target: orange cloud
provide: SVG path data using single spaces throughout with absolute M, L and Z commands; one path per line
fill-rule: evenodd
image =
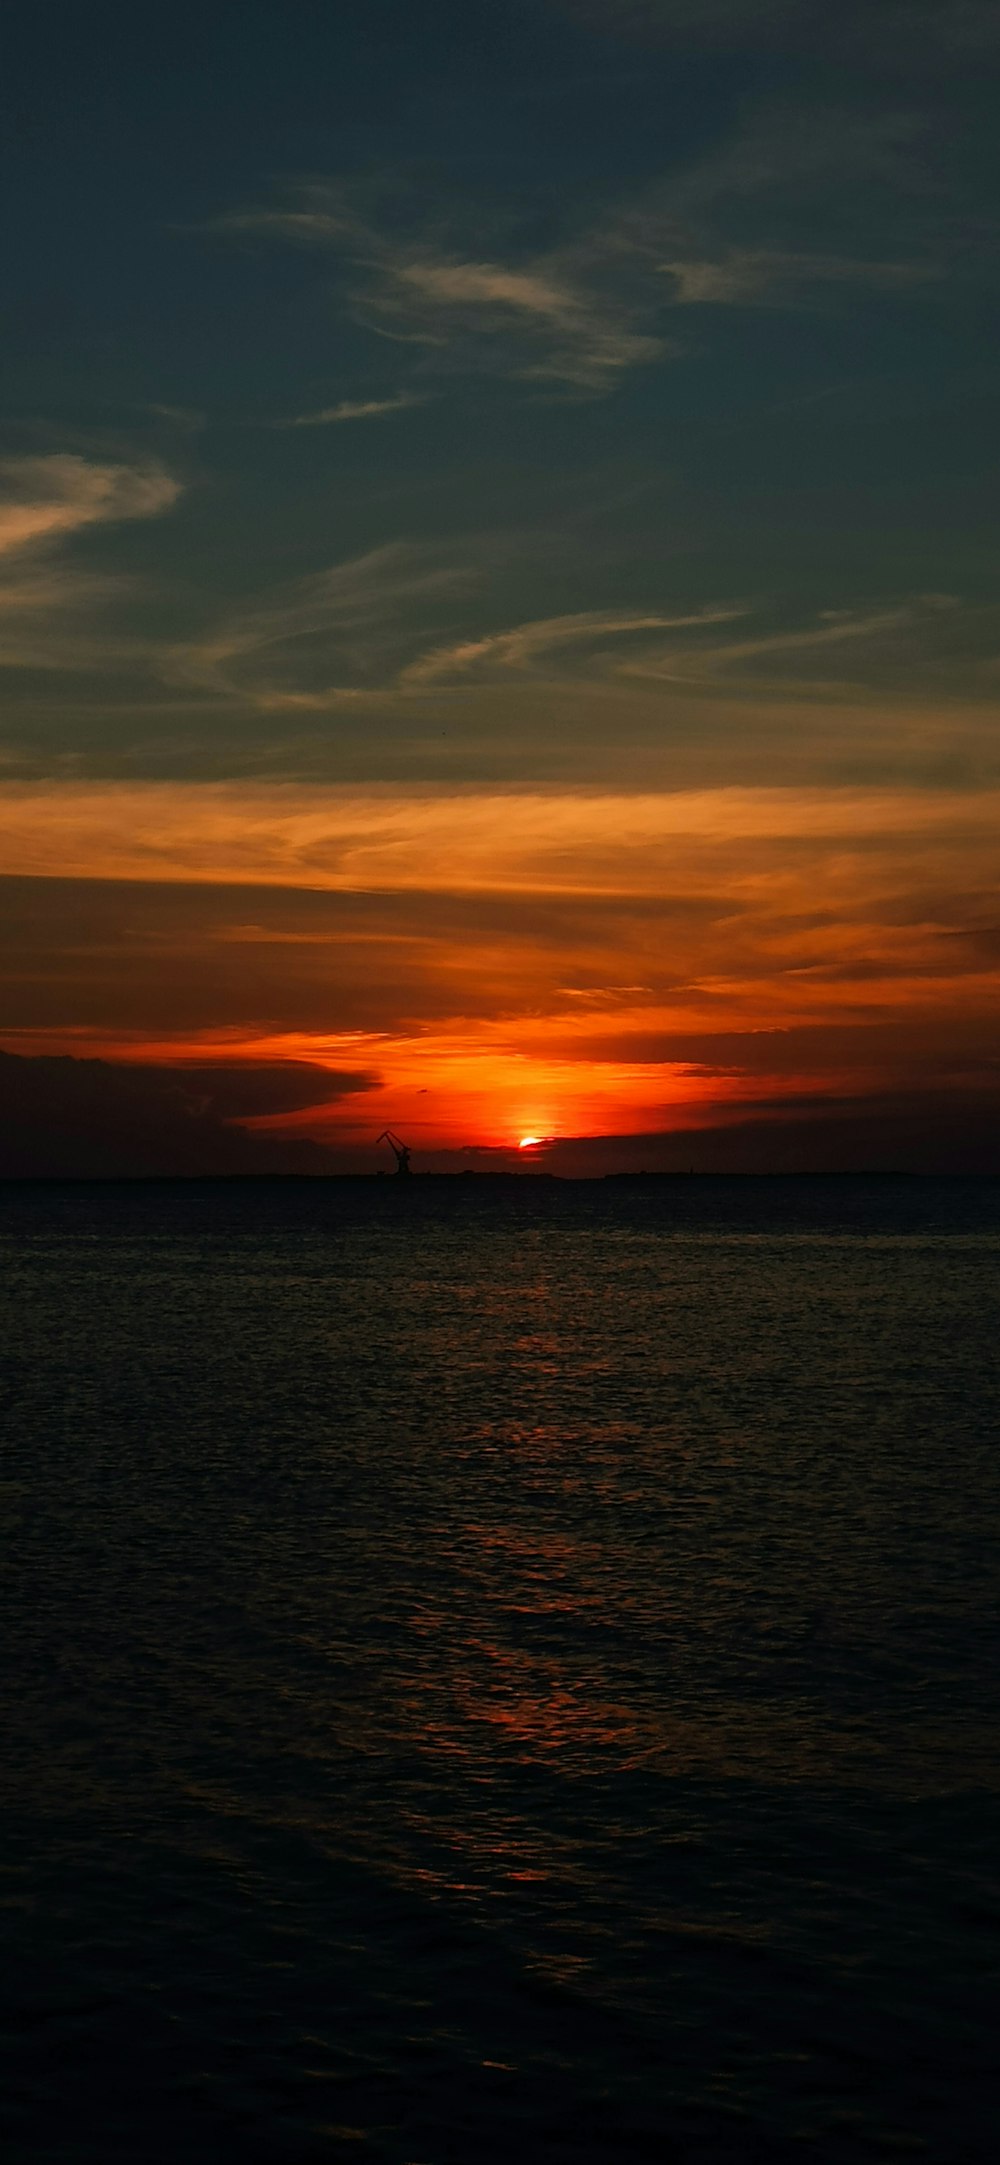
M 269 1063 L 295 1060 L 364 1068 L 372 1084 L 345 1100 L 262 1115 L 261 1129 L 360 1146 L 389 1124 L 425 1149 L 516 1148 L 522 1138 L 642 1134 L 733 1118 L 760 1100 L 829 1099 L 919 1085 L 922 1076 L 960 1095 L 994 1058 L 1000 950 L 993 902 L 998 794 L 727 789 L 645 793 L 305 789 L 290 785 L 11 785 L 0 800 L 0 849 L 28 913 L 56 879 L 75 881 L 72 932 L 63 907 L 33 963 L 6 962 L 7 1046 L 85 1051 L 130 1061 Z
M 877 844 L 896 853 L 910 848 L 923 867 L 943 852 L 956 862 L 996 837 L 1000 792 L 741 788 L 613 793 L 599 790 L 333 789 L 291 783 L 8 783 L 0 792 L 0 849 L 6 872 L 95 878 L 200 880 L 387 890 L 471 890 L 622 894 L 658 892 L 682 878 L 779 889 L 791 852 L 825 857 L 830 878 L 851 859 L 843 884 L 864 884 L 863 857 Z

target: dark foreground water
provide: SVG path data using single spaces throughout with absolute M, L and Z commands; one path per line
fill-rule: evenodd
M 57 2165 L 534 2165 L 534 2161 L 992 2160 L 998 2155 L 997 2015 L 1000 1183 L 690 1179 L 636 1184 L 411 1182 L 32 1188 L 0 1190 L 5 1718 L 2 1877 L 5 2156 Z

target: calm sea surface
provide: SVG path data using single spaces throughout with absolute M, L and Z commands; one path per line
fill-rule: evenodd
M 534 2161 L 994 2160 L 1000 2151 L 997 2051 L 1000 1504 L 1000 1183 L 897 1180 L 385 1181 L 3 1188 L 0 1192 L 4 1741 L 2 1877 L 5 2156 L 44 2165 L 534 2165 Z

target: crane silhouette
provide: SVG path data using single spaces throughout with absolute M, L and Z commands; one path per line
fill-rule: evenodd
M 396 1171 L 398 1176 L 409 1176 L 411 1172 L 410 1160 L 411 1154 L 410 1148 L 392 1131 L 387 1129 L 377 1138 L 378 1142 L 386 1141 L 394 1153 L 396 1160 Z

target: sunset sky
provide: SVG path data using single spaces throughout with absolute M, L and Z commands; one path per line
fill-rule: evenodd
M 415 1169 L 999 1170 L 1000 553 L 996 515 L 1000 229 L 996 191 L 1000 9 L 984 0 L 332 0 L 178 0 L 168 9 L 41 0 L 14 8 L 5 33 L 3 446 L 0 513 L 0 1173 L 375 1171 L 387 1123 L 412 1143 Z

